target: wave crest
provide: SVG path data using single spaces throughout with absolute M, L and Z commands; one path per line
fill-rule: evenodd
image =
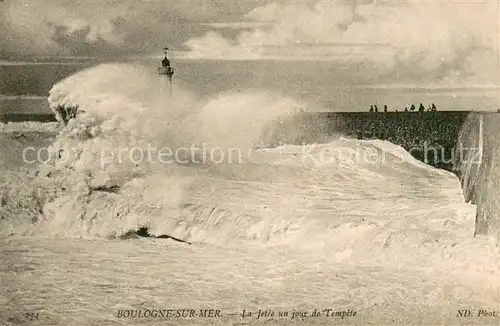
M 191 188 L 197 186 L 193 176 L 199 174 L 197 170 L 181 164 L 161 164 L 144 160 L 121 159 L 117 161 L 114 156 L 117 150 L 137 148 L 167 148 L 175 152 L 178 148 L 202 145 L 209 148 L 237 148 L 245 152 L 276 139 L 276 132 L 271 131 L 283 125 L 285 119 L 292 119 L 302 106 L 296 101 L 282 97 L 278 94 L 255 90 L 247 93 L 226 93 L 210 99 L 199 99 L 180 83 L 174 89 L 175 97 L 170 97 L 162 79 L 146 67 L 122 64 L 103 64 L 77 73 L 59 82 L 51 89 L 49 99 L 50 106 L 59 122 L 64 125 L 50 149 L 50 160 L 38 168 L 36 175 L 25 178 L 20 182 L 25 186 L 47 194 L 43 197 L 35 196 L 37 203 L 27 204 L 29 211 L 13 210 L 24 217 L 27 227 L 17 229 L 17 233 L 36 233 L 71 236 L 118 236 L 138 227 L 147 225 L 157 213 L 170 226 Z M 13 203 L 19 203 L 31 196 L 31 192 L 25 193 L 8 191 L 4 194 Z M 13 215 L 7 212 L 16 205 L 12 205 L 1 214 Z M 286 140 L 286 132 L 281 128 L 281 134 Z M 192 158 L 187 164 L 193 164 Z

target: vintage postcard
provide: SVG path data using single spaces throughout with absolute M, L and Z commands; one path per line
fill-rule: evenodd
M 0 326 L 25 325 L 426 325 L 500 325 L 500 0 L 146 0 L 2 0 L 0 10 Z

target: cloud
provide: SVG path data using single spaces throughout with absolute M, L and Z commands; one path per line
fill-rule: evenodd
M 314 60 L 333 61 L 360 71 L 360 75 L 365 81 L 378 83 L 401 82 L 408 79 L 415 83 L 436 80 L 447 83 L 500 84 L 499 64 L 499 22 L 496 2 L 487 0 L 453 2 L 448 0 L 416 1 L 398 1 L 394 2 L 362 0 L 323 1 L 221 0 L 216 1 L 196 0 L 141 1 L 129 0 L 76 1 L 70 0 L 32 1 L 24 0 L 6 0 L 0 3 L 0 47 L 4 49 L 0 55 L 3 59 L 21 61 L 34 56 L 54 56 L 114 58 L 122 55 L 133 56 L 156 53 L 167 43 L 178 53 L 182 53 L 185 58 L 241 60 Z
M 255 8 L 244 16 L 245 22 L 266 23 L 266 25 L 244 30 L 234 39 L 225 38 L 221 34 L 211 31 L 200 37 L 194 37 L 184 44 L 192 50 L 186 55 L 199 58 L 238 59 L 328 60 L 370 67 L 367 78 L 384 79 L 411 79 L 415 81 L 432 78 L 445 81 L 473 79 L 498 81 L 499 39 L 499 21 L 496 3 L 491 1 L 465 2 L 451 2 L 447 0 L 424 1 L 370 2 L 352 1 L 310 1 L 276 2 Z
M 199 23 L 209 23 L 215 20 L 230 21 L 240 19 L 242 14 L 263 0 L 254 1 L 246 0 L 235 2 L 231 0 L 212 1 L 198 0 L 139 1 L 131 0 L 112 1 L 114 0 L 91 1 L 55 0 L 47 1 L 7 0 L 0 3 L 0 47 L 4 49 L 0 55 L 17 58 L 24 56 L 43 55 L 80 56 L 105 56 L 121 54 L 138 54 L 156 51 L 166 43 L 178 46 L 191 37 L 201 35 L 211 28 Z
M 221 23 L 219 22 L 205 23 L 201 23 L 198 25 L 207 26 L 216 29 L 222 29 L 226 28 L 233 29 L 247 29 L 259 27 L 269 26 L 272 24 L 269 22 L 261 22 L 244 21 L 240 22 L 225 22 Z

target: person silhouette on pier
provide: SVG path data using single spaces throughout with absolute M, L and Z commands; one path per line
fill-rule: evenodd
M 374 107 L 375 108 L 375 112 L 378 112 L 378 108 L 376 104 Z
M 369 113 L 370 112 L 374 112 L 374 108 L 372 104 L 370 107 Z
M 412 112 L 416 110 L 416 109 L 415 105 L 412 104 L 410 108 L 411 113 Z
M 384 112 L 388 112 L 388 110 L 387 105 L 384 105 Z
M 419 110 L 419 112 L 424 112 L 425 110 L 425 108 L 422 103 L 420 103 Z
M 432 111 L 437 111 L 437 109 L 434 103 L 432 103 L 431 110 Z
M 405 107 L 404 111 L 407 112 L 408 112 L 408 107 Z

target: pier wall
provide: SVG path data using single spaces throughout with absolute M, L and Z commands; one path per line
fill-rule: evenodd
M 329 123 L 329 133 L 338 132 L 347 136 L 359 139 L 379 139 L 389 141 L 402 147 L 416 158 L 432 166 L 452 171 L 458 144 L 458 136 L 462 126 L 470 112 L 460 111 L 453 111 L 441 112 L 377 112 L 335 113 L 320 113 Z

